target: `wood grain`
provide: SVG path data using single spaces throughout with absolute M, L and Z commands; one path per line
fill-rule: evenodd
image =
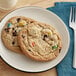
M 12 68 L 8 65 L 1 59 L 0 60 L 0 76 L 56 76 L 56 69 L 55 68 L 45 72 L 39 73 L 28 73 L 19 71 L 13 68 Z
M 56 68 L 51 69 L 45 72 L 39 73 L 28 73 L 19 71 L 13 68 L 8 65 L 0 58 L 0 76 L 57 76 L 57 73 Z M 45 8 L 50 7 L 52 7 L 53 6 L 55 2 L 59 2 L 64 1 L 71 2 L 69 1 L 73 2 L 72 1 L 76 2 L 75 0 L 18 0 L 18 2 L 15 7 L 10 10 L 7 11 L 3 10 L 0 9 L 0 20 L 6 15 L 10 12 L 18 8 L 26 6 L 37 6 Z

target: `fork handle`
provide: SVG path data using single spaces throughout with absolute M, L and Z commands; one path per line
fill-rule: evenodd
M 73 62 L 73 67 L 76 68 L 76 30 L 74 30 L 74 51 Z

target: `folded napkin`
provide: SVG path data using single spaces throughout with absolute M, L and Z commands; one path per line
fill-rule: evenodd
M 76 3 L 74 2 L 59 2 L 55 3 L 55 6 L 53 7 L 46 8 L 49 10 L 53 12 L 59 16 L 64 22 L 66 25 L 69 31 L 70 35 L 70 41 L 71 39 L 70 44 L 70 46 L 68 52 L 66 56 L 66 57 L 60 62 L 61 63 L 56 66 L 58 74 L 58 76 L 76 76 L 76 69 L 75 69 L 71 66 L 73 66 L 73 58 L 74 44 L 74 34 L 73 30 L 69 27 L 69 21 L 70 7 L 72 6 L 76 6 Z M 65 36 L 65 35 L 64 34 L 64 36 Z

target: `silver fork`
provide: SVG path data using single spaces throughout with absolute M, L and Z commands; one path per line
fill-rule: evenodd
M 74 31 L 74 50 L 73 63 L 73 67 L 76 68 L 76 7 L 71 7 L 70 14 L 69 25 Z

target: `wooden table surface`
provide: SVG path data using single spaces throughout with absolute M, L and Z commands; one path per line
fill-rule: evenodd
M 19 71 L 13 68 L 8 65 L 0 58 L 0 76 L 57 76 L 57 72 L 55 66 L 54 68 L 49 70 L 45 72 L 39 73 L 28 73 Z M 52 7 L 54 4 L 54 2 L 59 2 L 64 1 L 71 2 L 75 2 L 75 0 L 18 0 L 18 1 L 15 7 L 10 10 L 6 11 L 2 10 L 0 10 L 0 20 L 7 14 L 11 11 L 17 8 L 23 7 L 26 6 L 35 6 L 44 7 L 42 8 Z

